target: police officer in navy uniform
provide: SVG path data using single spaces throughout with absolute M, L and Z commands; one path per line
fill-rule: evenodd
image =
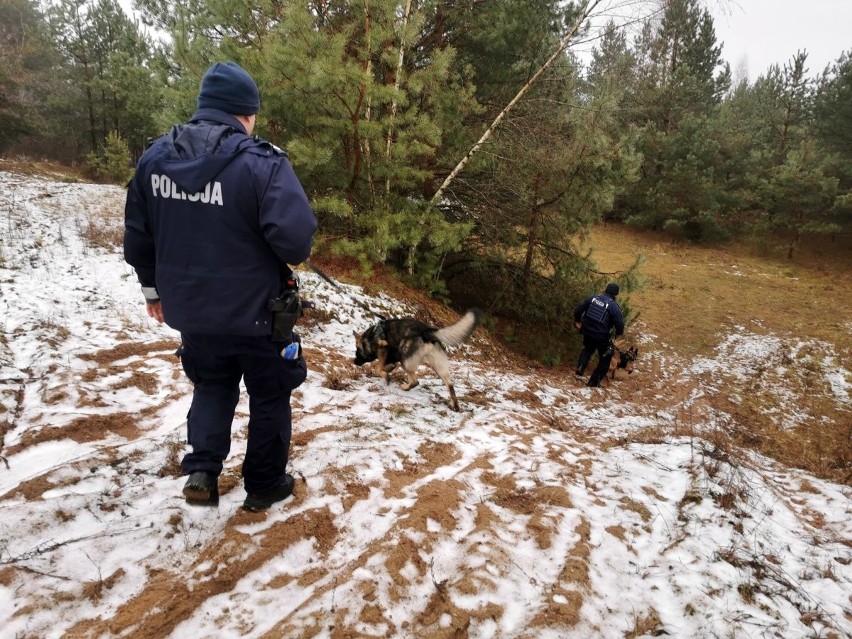
M 136 270 L 150 316 L 181 332 L 181 362 L 195 389 L 187 419 L 188 441 L 192 449 L 180 464 L 188 479 L 182 492 L 189 503 L 199 505 L 218 504 L 218 479 L 230 450 L 230 431 L 243 380 L 249 395 L 248 441 L 242 471 L 247 496 L 242 507 L 252 511 L 262 510 L 292 494 L 294 479 L 286 473 L 291 435 L 290 393 L 304 381 L 307 371 L 296 332 L 272 338 L 273 313 L 268 302 L 279 297 L 291 273 L 289 266 L 308 259 L 318 222 L 284 151 L 251 135 L 260 105 L 259 91 L 252 77 L 235 62 L 214 63 L 202 78 L 196 111 L 187 124 L 173 126 L 170 132 L 154 141 L 140 159 L 126 198 L 124 249 L 125 259 Z
M 582 376 L 594 352 L 597 351 L 599 361 L 586 386 L 597 387 L 607 373 L 614 351 L 610 341 L 610 331 L 614 326 L 616 338 L 624 333 L 624 321 L 622 311 L 615 299 L 619 292 L 619 286 L 615 283 L 608 283 L 604 293 L 588 297 L 574 309 L 574 324 L 583 334 L 583 346 L 578 361 L 576 376 Z

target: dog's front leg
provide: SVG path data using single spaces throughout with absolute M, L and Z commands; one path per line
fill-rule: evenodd
M 617 351 L 612 357 L 610 363 L 610 367 L 609 371 L 611 379 L 615 379 L 617 370 L 619 366 L 620 362 L 620 356 Z
M 376 369 L 379 376 L 384 380 L 386 384 L 390 384 L 390 372 L 383 368 L 377 364 Z
M 387 351 L 386 342 L 380 341 L 377 351 L 376 369 L 378 373 L 388 385 L 390 381 L 390 377 L 388 367 L 386 363 L 387 355 Z

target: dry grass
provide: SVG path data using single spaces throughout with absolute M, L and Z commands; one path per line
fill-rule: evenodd
M 57 164 L 53 162 L 25 157 L 17 157 L 15 158 L 0 158 L 0 169 L 6 171 L 58 180 L 64 182 L 79 182 L 87 180 L 83 167 L 75 167 Z
M 159 470 L 158 475 L 161 477 L 179 477 L 184 474 L 180 466 L 180 462 L 184 453 L 185 443 L 180 435 L 175 435 L 170 437 L 166 441 L 166 459 L 163 465 Z
M 90 247 L 107 249 L 111 250 L 122 245 L 123 237 L 123 227 L 105 225 L 99 220 L 89 218 L 84 224 L 81 230 L 81 235 Z
M 119 201 L 107 200 L 87 207 L 79 221 L 81 236 L 89 247 L 112 250 L 122 246 L 124 233 L 123 209 Z
M 716 396 L 711 403 L 698 404 L 679 408 L 674 423 L 670 425 L 658 424 L 633 432 L 629 436 L 612 438 L 603 442 L 603 446 L 622 446 L 628 443 L 658 444 L 675 437 L 691 437 L 702 443 L 703 466 L 712 473 L 713 459 L 724 455 L 724 460 L 736 467 L 744 465 L 743 450 L 754 450 L 787 466 L 803 469 L 821 478 L 843 484 L 852 485 L 852 422 L 849 409 L 830 402 L 824 397 L 815 403 L 811 418 L 803 418 L 790 428 L 778 423 L 775 413 L 767 412 L 773 398 L 755 393 L 738 403 L 725 396 Z M 657 389 L 650 389 L 648 393 L 634 399 L 641 404 L 658 405 L 662 411 L 674 402 L 671 394 L 659 395 Z M 701 382 L 692 380 L 683 388 L 696 391 Z M 812 401 L 805 396 L 800 403 Z
M 836 405 L 823 404 L 824 410 L 815 412 L 821 418 L 803 422 L 790 429 L 779 427 L 756 402 L 747 402 L 743 404 L 730 406 L 732 423 L 726 434 L 726 439 L 732 444 L 756 450 L 789 466 L 805 469 L 820 477 L 847 484 L 852 484 L 852 425 L 849 411 L 840 410 Z
M 641 323 L 653 334 L 661 336 L 683 356 L 707 355 L 733 325 L 744 325 L 754 332 L 764 331 L 820 339 L 833 344 L 838 353 L 852 353 L 852 295 L 852 237 L 830 242 L 814 238 L 807 240 L 793 261 L 786 260 L 780 251 L 770 251 L 764 256 L 745 244 L 730 244 L 719 247 L 705 247 L 672 242 L 655 235 L 619 226 L 599 226 L 594 229 L 588 242 L 599 269 L 608 272 L 624 269 L 632 264 L 637 254 L 642 253 L 646 259 L 642 272 L 645 282 L 644 289 L 630 293 L 630 306 L 641 314 Z
M 773 335 L 793 343 L 814 340 L 824 341 L 844 365 L 852 354 L 852 296 L 845 293 L 852 289 L 852 237 L 829 243 L 810 238 L 792 262 L 779 250 L 761 254 L 747 245 L 737 244 L 709 248 L 671 242 L 654 235 L 616 226 L 596 227 L 588 241 L 601 271 L 615 271 L 631 265 L 637 253 L 645 254 L 644 288 L 630 293 L 630 307 L 641 314 L 638 326 L 628 327 L 628 335 L 646 333 L 651 349 L 690 361 L 699 356 L 713 356 L 717 345 L 742 326 L 748 333 Z M 787 352 L 773 354 L 774 360 L 758 365 L 746 379 L 726 378 L 726 389 L 712 399 L 712 408 L 729 417 L 715 428 L 714 442 L 722 450 L 731 451 L 738 447 L 756 450 L 789 466 L 805 469 L 820 477 L 847 484 L 852 483 L 852 418 L 848 404 L 840 403 L 825 383 L 824 354 L 804 348 L 794 359 Z M 778 423 L 780 390 L 794 397 L 798 415 L 793 426 Z M 666 388 L 662 400 L 647 392 L 648 402 L 661 402 L 661 408 L 672 404 L 694 391 L 702 382 L 696 378 L 690 388 Z M 645 439 L 652 440 L 669 435 L 693 434 L 705 415 L 683 415 L 676 433 L 649 432 Z M 780 378 L 773 371 L 783 367 L 787 372 Z
M 624 634 L 625 639 L 634 639 L 640 637 L 657 636 L 668 633 L 664 631 L 659 615 L 655 610 L 652 609 L 643 616 L 635 613 L 634 626 L 629 631 Z

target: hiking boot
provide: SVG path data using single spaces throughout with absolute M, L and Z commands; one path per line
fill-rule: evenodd
M 243 505 L 243 509 L 253 512 L 258 512 L 266 509 L 276 502 L 284 500 L 293 493 L 294 483 L 294 479 L 290 474 L 285 474 L 282 483 L 265 492 L 259 493 L 248 493 Z
M 583 377 L 584 375 L 584 371 L 585 370 L 577 368 L 575 372 L 575 376 L 579 377 Z
M 219 500 L 218 487 L 218 477 L 212 474 L 201 471 L 191 473 L 183 489 L 183 493 L 187 503 L 191 505 L 210 506 L 216 506 Z

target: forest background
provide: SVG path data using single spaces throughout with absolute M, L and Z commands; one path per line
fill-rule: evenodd
M 624 270 L 602 273 L 582 243 L 596 223 L 618 223 L 705 245 L 743 240 L 764 251 L 783 243 L 786 259 L 795 260 L 802 240 L 815 237 L 828 248 L 852 229 L 852 48 L 821 72 L 809 70 L 806 50 L 769 68 L 755 79 L 733 82 L 708 10 L 696 0 L 623 1 L 387 0 L 286 2 L 279 0 L 135 0 L 138 22 L 115 0 L 6 0 L 0 10 L 0 153 L 84 164 L 96 180 L 124 183 L 149 140 L 192 115 L 200 78 L 211 62 L 234 59 L 254 76 L 263 95 L 256 133 L 287 150 L 321 223 L 315 254 L 357 263 L 363 272 L 386 266 L 429 293 L 462 306 L 475 303 L 486 309 L 499 334 L 546 363 L 561 358 L 553 338 L 572 333 L 572 310 L 577 301 L 614 278 L 628 291 L 641 284 L 641 254 Z M 591 34 L 590 18 L 603 12 L 612 18 L 605 29 Z M 584 41 L 594 46 L 587 60 L 576 57 L 570 47 Z M 517 339 L 529 326 L 540 326 L 546 339 Z

